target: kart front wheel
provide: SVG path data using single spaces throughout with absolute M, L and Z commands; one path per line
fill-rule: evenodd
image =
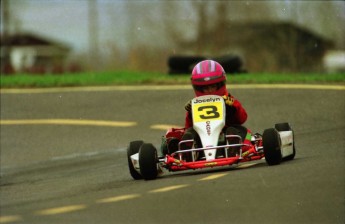
M 142 175 L 135 169 L 131 159 L 130 157 L 135 154 L 138 153 L 141 146 L 145 142 L 138 140 L 140 141 L 134 141 L 130 142 L 130 143 L 127 149 L 127 153 L 128 165 L 130 173 L 133 179 L 138 180 L 142 179 Z
M 275 128 L 271 128 L 265 130 L 262 137 L 264 153 L 265 155 L 265 159 L 268 165 L 277 165 L 281 163 L 282 159 L 281 146 L 281 142 L 280 137 L 278 132 Z
M 279 124 L 275 124 L 275 129 L 280 132 L 281 131 L 292 131 L 293 135 L 293 153 L 290 155 L 282 159 L 285 161 L 293 160 L 296 154 L 295 142 L 294 133 L 289 123 L 277 123 Z
M 158 174 L 157 163 L 158 159 L 157 152 L 156 148 L 151 144 L 149 143 L 145 143 L 140 147 L 139 154 L 139 160 L 140 172 L 142 176 L 145 180 L 152 180 L 157 178 Z

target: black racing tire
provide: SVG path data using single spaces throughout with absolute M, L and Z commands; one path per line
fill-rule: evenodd
M 169 69 L 168 72 L 169 75 L 189 75 L 190 71 L 189 73 L 190 70 L 189 69 L 183 70 L 177 70 Z
M 140 148 L 139 153 L 139 160 L 140 172 L 142 176 L 145 180 L 153 180 L 157 178 L 158 174 L 157 164 L 158 160 L 157 150 L 156 149 L 152 144 L 148 143 L 144 143 Z
M 242 68 L 243 62 L 241 58 L 239 56 L 235 55 L 225 55 L 220 57 L 214 58 L 214 60 L 221 64 L 226 73 L 231 74 L 242 73 Z
M 284 122 L 286 123 L 279 123 L 275 124 L 275 128 L 278 132 L 281 131 L 288 131 L 292 130 L 289 124 L 290 123 Z
M 293 154 L 291 154 L 291 155 L 284 158 L 283 157 L 283 161 L 287 161 L 292 160 L 294 159 L 296 154 L 295 139 L 294 132 L 291 127 L 289 123 L 277 123 L 276 125 L 275 123 L 275 128 L 278 132 L 281 131 L 292 131 L 293 135 Z
M 130 174 L 134 180 L 139 180 L 143 178 L 141 174 L 135 169 L 130 158 L 130 156 L 134 155 L 134 154 L 138 153 L 141 146 L 144 142 L 140 140 L 136 141 L 131 141 L 127 149 L 127 153 L 128 165 L 130 173 Z
M 262 139 L 263 141 L 263 146 L 265 157 L 266 163 L 269 165 L 277 165 L 281 163 L 282 159 L 281 146 L 281 142 L 280 137 L 278 131 L 274 128 L 269 128 L 271 129 L 266 129 L 263 133 Z
M 170 56 L 168 60 L 169 74 L 190 74 L 194 66 L 199 62 L 206 59 L 205 57 L 199 56 L 178 56 L 174 55 L 176 56 Z

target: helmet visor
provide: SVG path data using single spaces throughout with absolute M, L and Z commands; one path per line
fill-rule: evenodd
M 209 93 L 217 91 L 219 89 L 225 85 L 225 83 L 224 82 L 220 82 L 218 83 L 207 85 L 193 85 L 193 88 L 197 91 L 204 93 Z
M 216 75 L 218 76 L 211 76 L 199 78 L 192 78 L 193 82 L 198 83 L 211 82 L 218 79 L 221 79 L 225 76 L 221 75 Z

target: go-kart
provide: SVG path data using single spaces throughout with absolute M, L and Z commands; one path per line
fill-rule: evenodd
M 191 102 L 191 107 L 193 123 L 193 128 L 199 136 L 199 142 L 194 139 L 183 140 L 182 137 L 186 130 L 185 128 L 170 128 L 162 138 L 162 155 L 158 155 L 157 149 L 153 144 L 142 141 L 131 141 L 127 149 L 127 155 L 129 170 L 132 178 L 136 180 L 140 179 L 151 180 L 156 179 L 158 175 L 163 174 L 163 170 L 174 171 L 190 170 L 215 167 L 234 165 L 245 162 L 262 159 L 264 157 L 268 165 L 275 165 L 279 164 L 283 161 L 294 159 L 296 152 L 294 141 L 294 134 L 288 122 L 275 124 L 275 127 L 264 130 L 263 134 L 251 134 L 250 140 L 243 139 L 239 134 L 229 134 L 224 132 L 225 122 L 225 103 L 222 97 L 214 95 L 195 97 Z

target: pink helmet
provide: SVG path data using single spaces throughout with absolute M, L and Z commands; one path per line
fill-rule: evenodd
M 203 92 L 203 88 L 208 85 L 212 85 L 217 84 L 217 90 L 213 93 L 212 94 L 221 96 L 229 94 L 228 93 L 226 87 L 226 76 L 225 72 L 223 68 L 218 62 L 211 60 L 205 60 L 200 62 L 194 67 L 194 68 L 192 72 L 191 80 L 196 96 L 198 96 L 207 95 Z

